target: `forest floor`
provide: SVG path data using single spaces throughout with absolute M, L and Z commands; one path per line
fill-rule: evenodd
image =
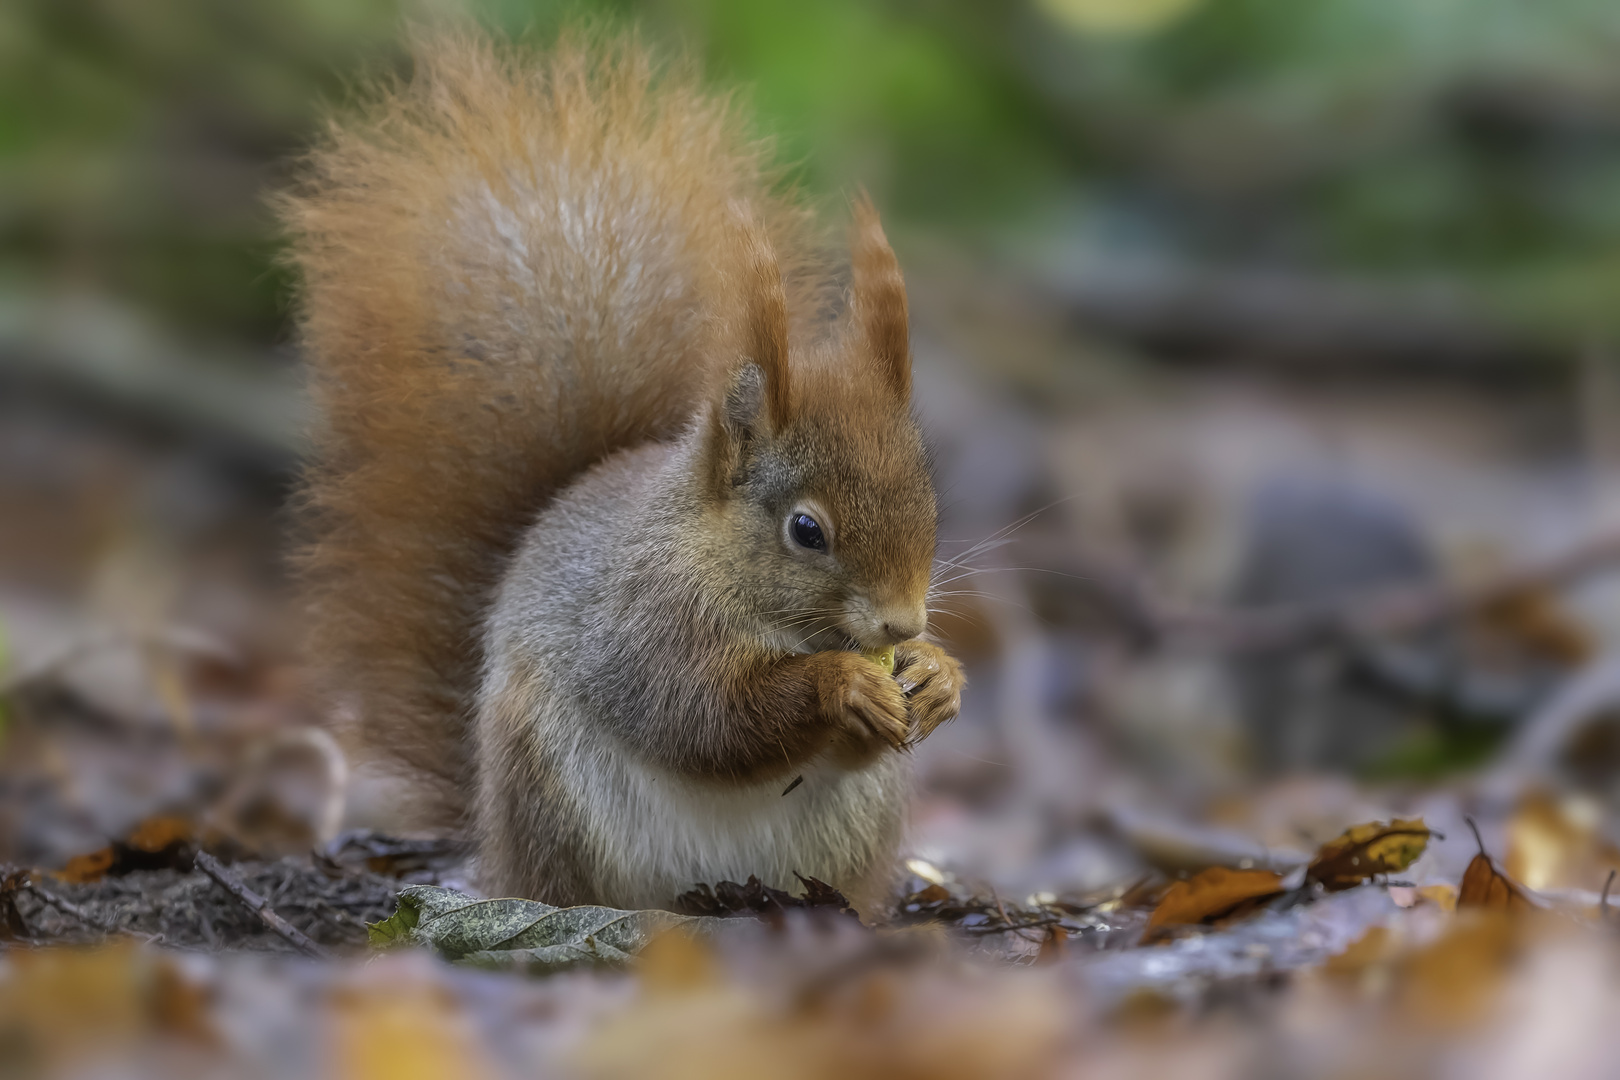
M 947 538 L 989 539 L 980 581 L 942 621 L 974 680 L 963 717 L 922 746 L 914 833 L 895 910 L 854 916 L 813 882 L 807 897 L 712 881 L 685 906 L 704 923 L 580 923 L 536 909 L 500 908 L 522 932 L 485 940 L 473 904 L 419 885 L 467 892 L 463 851 L 438 839 L 396 835 L 364 772 L 352 772 L 316 722 L 299 679 L 282 565 L 284 474 L 211 445 L 14 397 L 0 408 L 0 519 L 0 600 L 0 1075 L 465 1076 L 1088 1076 L 1609 1075 L 1620 1030 L 1620 939 L 1609 910 L 1620 684 L 1601 579 L 1619 546 L 1593 525 L 1558 404 L 1344 387 L 1327 392 L 1223 378 L 1052 381 L 1057 364 L 1001 373 L 992 395 L 943 355 L 919 335 L 921 406 L 940 430 Z M 1345 471 L 1408 507 L 1435 550 L 1423 575 L 1399 565 L 1325 598 L 1301 598 L 1234 570 L 1267 526 L 1244 501 L 1266 462 Z M 1403 530 L 1352 497 L 1308 512 L 1368 551 Z M 1246 712 L 1288 717 L 1277 760 L 1261 761 Z M 377 932 L 404 897 L 429 913 L 403 932 Z M 1363 758 L 1331 767 L 1346 745 Z

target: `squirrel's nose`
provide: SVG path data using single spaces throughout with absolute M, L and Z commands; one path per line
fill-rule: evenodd
M 882 630 L 889 643 L 895 644 L 918 637 L 926 627 L 926 609 L 919 609 L 914 612 L 888 612 L 883 615 Z

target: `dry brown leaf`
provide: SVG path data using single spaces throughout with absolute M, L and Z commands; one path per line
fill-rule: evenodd
M 116 857 L 112 845 L 93 852 L 72 857 L 63 868 L 55 872 L 53 876 L 63 881 L 75 884 L 85 884 L 99 881 L 113 867 Z
M 1387 824 L 1376 822 L 1355 826 L 1322 846 L 1307 870 L 1307 881 L 1319 883 L 1330 892 L 1356 887 L 1374 875 L 1395 873 L 1406 869 L 1422 855 L 1431 833 L 1421 819 L 1397 819 Z
M 139 869 L 155 869 L 189 865 L 197 843 L 195 826 L 180 817 L 159 816 L 144 820 L 125 838 L 96 851 L 71 858 L 64 867 L 52 875 L 60 880 L 76 884 L 93 883 L 110 874 L 118 875 Z
M 1164 938 L 1175 926 L 1194 925 L 1244 915 L 1283 892 L 1280 874 L 1264 870 L 1234 870 L 1221 867 L 1211 867 L 1188 879 L 1173 883 L 1150 917 L 1142 940 L 1144 944 Z
M 191 823 L 181 817 L 167 816 L 157 816 L 141 822 L 126 838 L 124 843 L 132 849 L 149 854 L 156 854 L 177 845 L 191 843 L 195 837 L 195 830 Z
M 1492 911 L 1515 912 L 1531 909 L 1535 907 L 1521 887 L 1498 869 L 1489 855 L 1481 851 L 1472 859 L 1464 873 L 1455 903 L 1459 909 L 1476 908 Z

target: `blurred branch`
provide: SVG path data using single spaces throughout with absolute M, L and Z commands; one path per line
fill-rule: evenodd
M 1083 591 L 1144 643 L 1230 652 L 1264 652 L 1325 643 L 1404 635 L 1468 616 L 1527 591 L 1557 589 L 1593 575 L 1620 568 L 1620 533 L 1602 533 L 1550 558 L 1526 562 L 1469 582 L 1384 587 L 1329 602 L 1244 609 L 1199 608 L 1170 602 L 1156 596 L 1141 578 L 1084 557 L 1075 573 Z M 1073 556 L 1064 561 L 1075 567 Z
M 296 463 L 306 404 L 293 368 L 266 355 L 206 356 L 168 337 L 134 311 L 106 299 L 88 295 L 69 296 L 0 294 L 0 384 L 39 390 L 79 405 L 108 411 L 124 421 L 223 443 L 270 474 L 288 474 Z
M 1372 367 L 1415 373 L 1510 377 L 1558 371 L 1569 361 L 1568 350 L 1490 319 L 1453 300 L 1292 274 L 1161 265 L 1135 268 L 1110 266 L 1074 273 L 1046 290 L 1081 329 L 1163 354 L 1274 363 L 1311 371 L 1335 367 L 1362 373 Z

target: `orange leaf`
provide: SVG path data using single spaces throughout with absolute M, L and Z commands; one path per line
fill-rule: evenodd
M 1266 870 L 1233 870 L 1222 867 L 1210 867 L 1189 879 L 1174 883 L 1166 893 L 1150 918 L 1143 937 L 1144 944 L 1165 937 L 1173 926 L 1207 923 L 1223 918 L 1237 917 L 1248 913 L 1265 901 L 1282 893 L 1281 876 Z
M 89 853 L 72 857 L 62 869 L 54 873 L 55 877 L 65 882 L 76 884 L 86 884 L 101 880 L 115 863 L 115 850 L 110 846 Z
M 1458 908 L 1478 908 L 1497 911 L 1518 911 L 1531 909 L 1535 906 L 1520 886 L 1498 870 L 1490 857 L 1482 851 L 1471 860 L 1462 878 L 1456 902 Z
M 125 842 L 128 847 L 150 854 L 156 854 L 174 845 L 192 842 L 195 832 L 191 824 L 183 818 L 166 816 L 147 818 L 130 833 Z

